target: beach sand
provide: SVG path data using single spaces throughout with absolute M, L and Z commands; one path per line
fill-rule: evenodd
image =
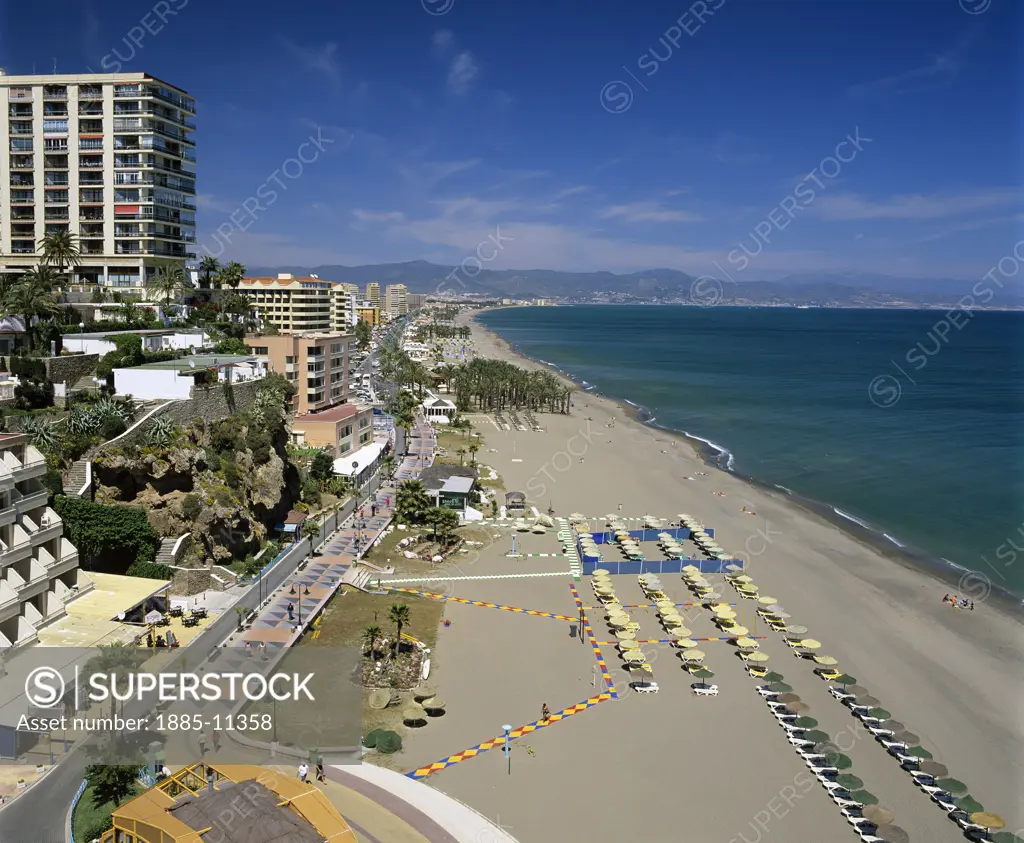
M 704 463 L 685 439 L 642 425 L 612 400 L 578 392 L 571 416 L 539 415 L 544 432 L 499 430 L 483 415 L 473 418 L 486 443 L 477 458 L 499 471 L 508 490 L 524 490 L 536 509 L 596 516 L 620 510 L 623 516 L 692 514 L 716 530 L 716 541 L 745 562 L 763 594 L 774 595 L 798 623 L 882 702 L 987 809 L 1004 815 L 1009 830 L 1022 828 L 1022 625 L 992 607 L 980 603 L 974 612 L 953 610 L 940 602 L 949 587 L 918 571 L 902 566 L 795 504 Z M 661 693 L 606 702 L 517 741 L 511 776 L 499 750 L 481 754 L 424 780 L 502 823 L 523 843 L 553 840 L 680 839 L 720 841 L 856 839 L 834 805 L 804 769 L 727 642 L 710 642 L 703 646 L 722 692 L 716 699 L 696 699 L 674 649 L 646 644 Z M 403 761 L 409 768 L 428 763 L 499 734 L 502 722 L 520 725 L 538 718 L 541 701 L 556 711 L 604 689 L 592 687 L 595 659 L 589 646 L 568 636 L 568 623 L 448 602 L 445 615 L 454 622 L 438 636 L 434 673 L 451 713 L 408 737 Z M 809 712 L 853 760 L 853 771 L 891 809 L 913 840 L 962 841 L 959 831 L 828 691 L 807 660 L 795 658 L 779 635 L 759 626 L 771 664 L 812 707 Z M 469 581 L 417 586 L 466 597 L 574 616 L 568 577 Z M 462 573 L 468 576 L 568 569 L 563 558 L 504 558 L 511 537 L 501 537 Z M 503 341 L 472 323 L 478 354 L 545 369 L 513 353 Z M 695 636 L 715 634 L 706 610 L 683 610 Z M 554 535 L 519 537 L 525 552 L 557 552 Z M 615 577 L 622 602 L 640 602 L 635 577 Z M 654 613 L 636 609 L 643 639 L 661 635 Z M 614 646 L 603 646 L 603 653 L 621 690 L 626 682 Z M 738 601 L 748 627 L 753 623 L 753 605 L 725 587 L 723 599 Z M 687 595 L 680 578 L 664 575 L 665 588 L 682 601 Z M 591 614 L 599 641 L 611 640 L 598 611 Z M 595 602 L 586 577 L 577 587 L 585 605 Z

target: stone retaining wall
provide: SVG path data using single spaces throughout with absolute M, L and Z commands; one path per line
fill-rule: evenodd
M 99 354 L 71 354 L 56 357 L 46 358 L 43 361 L 49 380 L 55 383 L 65 383 L 72 386 L 82 378 L 94 371 L 99 360 Z

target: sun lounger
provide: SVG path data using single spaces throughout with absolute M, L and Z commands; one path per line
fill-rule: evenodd
M 805 748 L 814 746 L 814 742 L 791 735 L 788 738 L 789 743 L 798 749 L 802 747 Z
M 714 685 L 706 686 L 695 685 L 693 688 L 694 693 L 699 696 L 717 696 L 719 692 L 718 686 L 715 683 Z
M 822 767 L 816 766 L 812 761 L 807 761 L 806 764 L 813 774 L 817 775 L 826 772 L 838 774 L 838 768 L 827 766 Z
M 834 686 L 834 685 L 828 688 L 830 694 L 841 701 L 850 700 L 855 698 L 853 694 L 850 694 L 844 691 L 841 686 Z
M 855 826 L 859 835 L 864 843 L 887 843 L 884 839 L 861 829 Z M 870 827 L 874 828 L 873 823 Z
M 659 686 L 657 682 L 636 682 L 631 684 L 633 690 L 641 694 L 658 693 L 659 689 Z

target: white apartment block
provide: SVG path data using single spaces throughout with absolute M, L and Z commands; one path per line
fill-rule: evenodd
M 384 310 L 389 314 L 390 318 L 395 319 L 408 313 L 408 306 L 407 299 L 408 291 L 406 285 L 400 284 L 395 284 L 386 286 L 385 297 L 385 305 Z
M 78 551 L 63 534 L 63 522 L 47 504 L 49 493 L 40 479 L 47 469 L 45 458 L 30 442 L 26 434 L 0 434 L 0 650 L 35 642 L 38 628 L 64 616 L 66 602 L 92 588 L 92 580 L 80 570 Z
M 0 158 L 0 273 L 20 273 L 37 263 L 37 242 L 48 232 L 70 231 L 78 236 L 82 259 L 71 280 L 75 283 L 96 283 L 125 292 L 139 292 L 159 266 L 195 258 L 195 145 L 193 140 L 195 101 L 184 91 L 143 73 L 8 76 L 0 69 L 0 90 L 5 90 L 8 107 L 0 112 L 0 134 L 8 138 L 8 154 Z
M 332 301 L 332 331 L 344 333 L 350 333 L 358 321 L 357 304 L 361 298 L 360 292 L 357 285 L 345 283 L 334 283 L 331 291 Z

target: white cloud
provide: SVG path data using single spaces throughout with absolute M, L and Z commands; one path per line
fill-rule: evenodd
M 405 219 L 405 215 L 401 212 L 397 211 L 387 212 L 372 212 L 357 208 L 353 209 L 352 213 L 358 220 L 366 222 L 400 222 Z
M 552 197 L 552 201 L 556 202 L 567 198 L 589 192 L 593 189 L 589 186 L 585 185 L 579 185 L 566 188 L 559 191 Z
M 463 51 L 454 57 L 449 67 L 447 83 L 450 91 L 457 95 L 463 95 L 468 91 L 473 79 L 478 75 L 478 67 L 472 54 L 468 51 Z
M 338 45 L 334 42 L 327 42 L 321 47 L 303 47 L 285 38 L 284 43 L 286 48 L 296 61 L 306 70 L 319 74 L 333 84 L 341 84 L 341 69 L 336 60 Z
M 441 29 L 434 33 L 432 37 L 432 45 L 436 53 L 443 54 L 454 44 L 454 37 L 452 31 L 445 29 Z
M 602 212 L 601 218 L 619 220 L 630 223 L 651 222 L 693 222 L 702 220 L 701 216 L 688 211 L 667 209 L 655 201 L 644 201 L 610 206 Z
M 987 189 L 957 194 L 935 195 L 907 194 L 880 200 L 872 200 L 857 194 L 822 195 L 810 206 L 810 210 L 829 220 L 856 220 L 879 219 L 904 220 L 928 220 L 961 215 L 1004 205 L 1018 201 L 1019 194 L 1016 190 L 1008 188 Z
M 935 55 L 926 63 L 897 74 L 853 85 L 848 88 L 848 95 L 857 98 L 864 98 L 872 96 L 901 95 L 921 92 L 940 87 L 956 78 L 964 67 L 966 54 L 977 35 L 977 30 L 968 30 L 959 43 L 945 53 Z
M 421 188 L 430 188 L 457 173 L 473 168 L 480 164 L 480 159 L 469 159 L 460 161 L 440 162 L 419 161 L 413 162 L 401 162 L 394 165 L 396 171 L 412 184 Z

